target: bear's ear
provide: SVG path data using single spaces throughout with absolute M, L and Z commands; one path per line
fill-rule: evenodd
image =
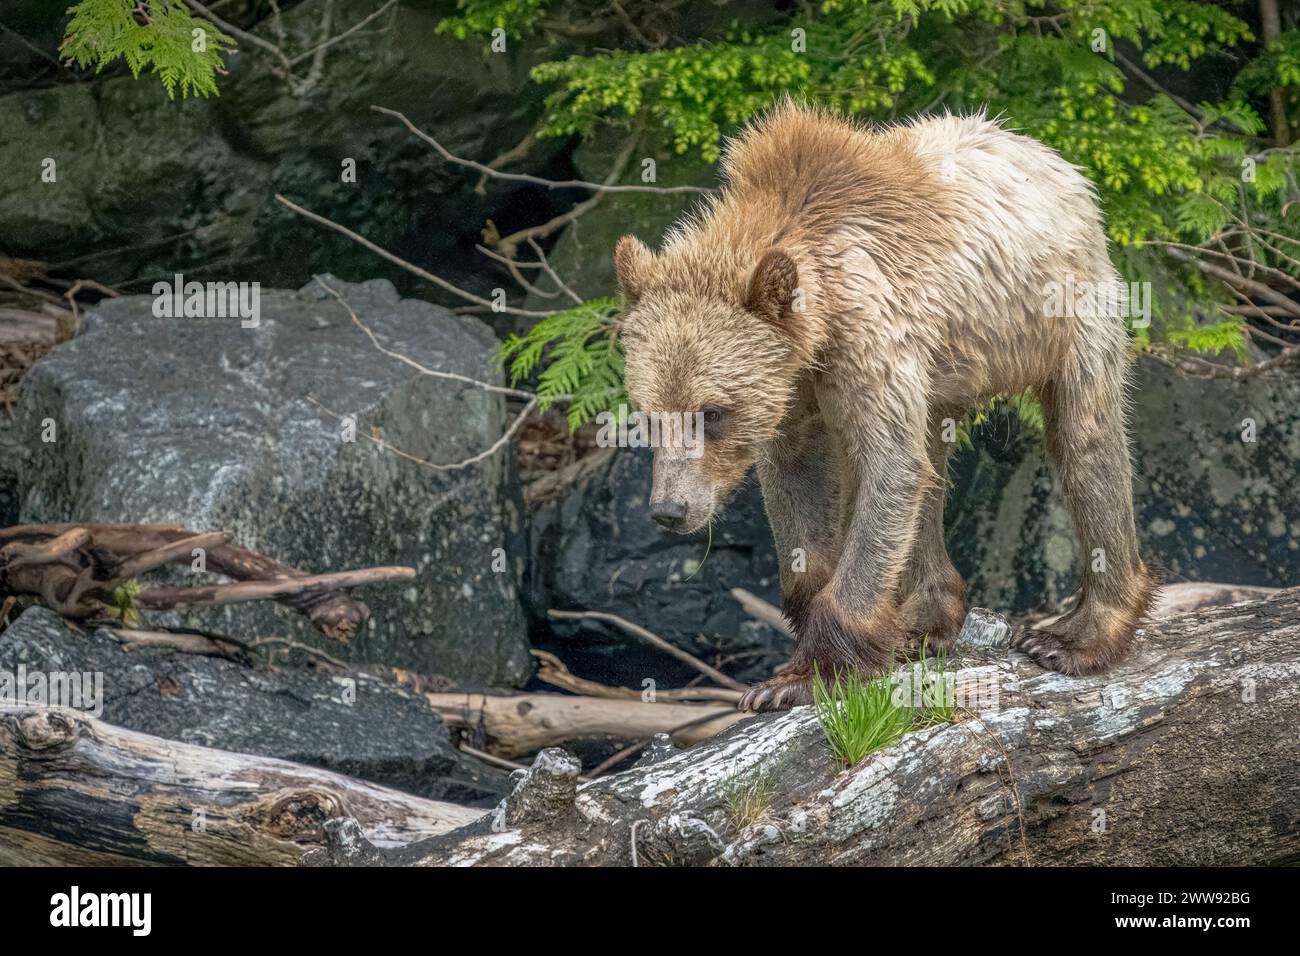
M 653 264 L 653 254 L 649 248 L 633 235 L 626 235 L 617 242 L 614 254 L 614 260 L 617 278 L 628 305 L 634 305 L 644 292 L 650 269 Z
M 791 325 L 793 313 L 793 302 L 799 283 L 798 268 L 793 258 L 779 249 L 771 249 L 761 258 L 749 280 L 743 304 L 746 309 L 757 314 L 781 330 L 793 335 L 794 331 Z

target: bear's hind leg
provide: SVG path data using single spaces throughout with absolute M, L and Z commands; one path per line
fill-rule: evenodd
M 957 638 L 965 618 L 965 582 L 951 562 L 944 540 L 944 509 L 948 488 L 948 464 L 955 442 L 946 440 L 946 421 L 957 422 L 962 416 L 961 410 L 954 407 L 941 407 L 931 413 L 928 425 L 928 452 L 935 479 L 925 493 L 915 540 L 899 585 L 900 597 L 899 622 L 907 636 L 908 653 L 950 649 Z
M 1139 558 L 1133 509 L 1131 467 L 1125 429 L 1123 389 L 1124 357 L 1121 342 L 1091 363 L 1082 363 L 1071 373 L 1041 391 L 1048 449 L 1081 546 L 1083 565 L 1080 600 L 1072 611 L 1050 626 L 1024 631 L 1014 645 L 1041 665 L 1071 675 L 1097 674 L 1110 668 L 1130 651 L 1135 631 L 1154 600 L 1158 581 Z

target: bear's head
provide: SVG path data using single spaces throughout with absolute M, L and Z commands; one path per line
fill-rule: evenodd
M 798 266 L 788 254 L 772 248 L 750 266 L 738 266 L 720 254 L 716 262 L 669 254 L 657 256 L 635 237 L 625 236 L 615 249 L 616 270 L 627 305 L 620 332 L 625 356 L 625 383 L 628 395 L 641 414 L 666 426 L 656 430 L 650 511 L 657 522 L 673 531 L 687 533 L 702 529 L 725 504 L 765 444 L 775 438 L 806 359 L 793 314 L 799 294 Z M 685 442 L 673 426 L 677 421 L 685 424 Z M 700 424 L 702 435 L 693 433 L 692 423 Z

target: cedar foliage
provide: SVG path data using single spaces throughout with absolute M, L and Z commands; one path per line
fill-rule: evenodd
M 82 0 L 68 9 L 71 16 L 60 51 L 65 61 L 86 68 L 93 66 L 97 73 L 119 59 L 123 60 L 136 78 L 148 67 L 157 74 L 169 97 L 174 98 L 178 89 L 183 97 L 217 95 L 216 74 L 224 69 L 222 52 L 233 47 L 234 40 L 205 20 L 194 17 L 182 0 Z

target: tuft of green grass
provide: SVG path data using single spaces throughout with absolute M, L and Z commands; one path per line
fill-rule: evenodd
M 818 721 L 835 755 L 845 767 L 853 766 L 872 752 L 895 743 L 913 726 L 913 708 L 898 705 L 895 699 L 893 684 L 888 675 L 865 680 L 852 668 L 833 673 L 833 683 L 828 685 L 818 670 L 814 673 L 813 702 Z
M 854 766 L 871 753 L 897 742 L 909 731 L 952 721 L 955 715 L 954 675 L 948 672 L 946 655 L 941 651 L 932 657 L 926 657 L 924 644 L 918 660 L 903 666 L 910 671 L 904 688 L 898 672 L 865 680 L 852 668 L 834 672 L 832 683 L 828 684 L 819 672 L 814 672 L 813 701 L 818 721 L 834 754 L 845 768 Z
M 732 776 L 723 782 L 722 791 L 723 801 L 729 823 L 736 830 L 740 830 L 763 819 L 770 809 L 776 790 L 777 777 L 776 768 L 763 764 Z
M 956 710 L 955 675 L 947 670 L 947 655 L 943 648 L 938 648 L 934 655 L 928 656 L 923 642 L 917 662 L 910 663 L 914 685 L 919 691 L 915 717 L 915 725 L 918 729 L 954 721 Z

